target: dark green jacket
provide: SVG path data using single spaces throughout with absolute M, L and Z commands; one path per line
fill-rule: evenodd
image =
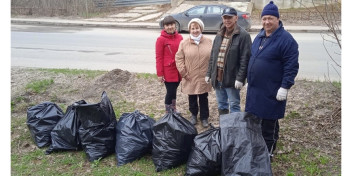
M 241 81 L 240 82 L 244 83 L 247 75 L 247 70 L 248 64 L 251 54 L 251 45 L 252 43 L 250 35 L 243 29 L 236 24 L 232 37 L 229 41 L 229 45 L 226 52 L 225 59 L 224 63 L 225 63 L 224 67 L 222 87 L 226 88 L 230 87 L 234 87 L 235 80 Z M 212 86 L 215 88 L 217 84 L 217 64 L 219 52 L 220 48 L 226 28 L 222 27 L 217 34 L 214 40 L 211 53 L 210 59 L 206 76 L 210 77 Z

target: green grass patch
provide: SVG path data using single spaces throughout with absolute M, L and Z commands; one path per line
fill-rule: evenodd
M 274 155 L 274 159 L 272 163 L 272 169 L 278 171 L 282 171 L 285 175 L 289 176 L 300 175 L 314 176 L 321 175 L 335 175 L 331 173 L 340 173 L 339 167 L 330 166 L 334 162 L 332 158 L 323 154 L 319 150 L 315 149 L 306 148 L 302 146 L 295 146 L 291 151 Z M 282 170 L 282 165 L 284 162 L 286 166 L 287 170 Z M 281 150 L 279 144 L 277 149 Z
M 341 89 L 341 82 L 339 81 L 333 81 L 332 83 L 334 87 L 339 88 L 337 89 Z
M 21 96 L 19 96 L 15 98 L 16 103 L 17 102 L 21 102 L 25 100 L 25 97 Z
M 50 85 L 54 84 L 54 80 L 52 79 L 43 79 L 45 80 L 40 80 L 31 82 L 25 86 L 25 89 L 28 91 L 36 93 L 42 93 L 46 91 L 50 86 Z
M 287 173 L 286 176 L 295 176 L 294 172 L 291 171 Z
M 11 100 L 11 112 L 17 112 L 26 110 L 29 106 L 30 99 L 29 101 L 29 99 L 22 96 L 18 96 Z
M 61 109 L 62 110 L 64 111 L 62 112 L 66 112 L 66 110 L 68 106 L 66 104 L 62 103 L 58 103 L 58 105 Z
M 123 101 L 119 101 L 115 106 L 113 106 L 116 117 L 119 118 L 123 113 L 127 113 L 134 112 L 136 108 L 136 106 L 134 102 L 129 102 L 126 100 L 121 100 Z
M 156 74 L 144 73 L 137 73 L 136 76 L 137 78 L 142 79 L 148 79 L 146 80 L 152 79 L 156 79 L 157 77 L 157 75 Z
M 296 111 L 292 111 L 286 115 L 286 118 L 290 119 L 294 119 L 299 118 L 301 117 L 300 113 L 299 113 Z
M 97 70 L 91 70 L 75 69 L 40 69 L 38 70 L 49 72 L 56 74 L 74 75 L 84 75 L 88 77 L 89 78 L 93 78 L 97 76 L 101 75 L 105 73 L 107 73 L 107 71 Z
M 325 170 L 324 167 L 328 162 L 329 161 L 328 157 L 320 155 L 319 151 L 318 151 L 311 149 L 309 150 L 304 150 L 300 153 L 299 157 L 300 165 L 305 169 L 306 173 L 307 174 L 312 176 L 321 175 L 327 175 L 327 173 L 323 170 Z
M 16 104 L 15 102 L 11 101 L 11 112 L 13 112 L 15 108 Z

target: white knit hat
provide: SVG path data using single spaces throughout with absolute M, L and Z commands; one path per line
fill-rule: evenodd
M 193 18 L 188 24 L 188 29 L 190 29 L 191 25 L 191 23 L 196 22 L 198 25 L 199 23 L 199 25 L 201 29 L 202 32 L 204 29 L 204 24 L 201 19 L 197 18 Z

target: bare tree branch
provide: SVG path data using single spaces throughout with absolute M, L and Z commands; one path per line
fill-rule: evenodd
M 321 33 L 322 39 L 323 37 L 323 42 L 324 48 L 331 59 L 337 66 L 341 67 L 341 65 L 336 62 L 335 59 L 334 60 L 332 56 L 331 56 L 329 51 L 328 51 L 326 46 L 325 43 L 326 40 L 325 40 L 323 35 Z
M 327 75 L 324 74 L 325 79 L 332 83 L 330 79 L 330 71 L 329 69 L 331 66 L 341 79 L 340 69 L 335 68 L 337 67 L 341 68 L 341 64 L 337 62 L 333 56 L 334 55 L 342 56 L 341 55 L 341 32 L 340 28 L 341 16 L 341 3 L 336 0 L 325 0 L 323 4 L 319 6 L 312 0 L 311 1 L 313 5 L 313 10 L 312 10 L 303 4 L 302 1 L 296 0 L 294 1 L 300 4 L 311 13 L 317 13 L 320 18 L 321 18 L 323 23 L 328 27 L 329 31 L 325 33 L 321 33 L 324 48 L 329 57 L 333 62 L 335 64 L 327 64 L 328 71 Z M 338 51 L 330 51 L 328 50 L 326 44 L 328 43 L 339 47 L 339 49 L 335 49 Z

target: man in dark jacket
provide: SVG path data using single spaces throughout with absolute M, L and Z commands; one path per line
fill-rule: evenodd
M 253 42 L 249 64 L 247 77 L 248 83 L 245 111 L 252 113 L 262 119 L 262 133 L 271 157 L 276 147 L 276 143 L 279 137 L 279 124 L 278 119 L 283 118 L 284 116 L 288 91 L 294 83 L 294 80 L 298 72 L 299 67 L 298 58 L 299 55 L 297 43 L 290 33 L 284 30 L 282 22 L 279 19 L 279 13 L 278 8 L 272 1 L 264 7 L 261 15 L 263 28 L 256 37 Z
M 223 26 L 219 31 L 216 36 L 213 43 L 208 69 L 206 76 L 205 81 L 211 83 L 216 92 L 216 99 L 217 99 L 219 115 L 228 114 L 230 109 L 231 112 L 240 112 L 240 89 L 242 88 L 246 78 L 248 62 L 250 57 L 251 44 L 252 44 L 250 36 L 246 31 L 237 25 L 237 11 L 233 8 L 225 8 L 222 14 Z

